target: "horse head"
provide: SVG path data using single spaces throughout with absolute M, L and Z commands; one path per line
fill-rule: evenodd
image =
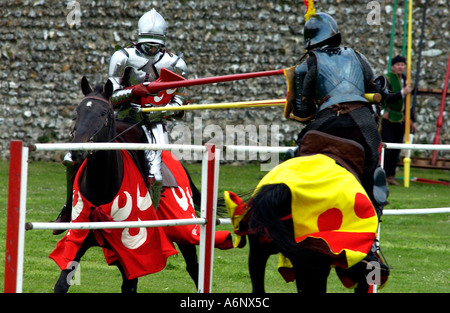
M 109 101 L 109 99 L 113 91 L 112 83 L 108 80 L 105 85 L 96 87 L 94 90 L 90 87 L 88 80 L 84 76 L 81 80 L 81 89 L 85 97 L 82 100 L 76 109 L 76 122 L 72 131 L 73 143 L 102 142 L 109 142 L 114 138 L 115 132 L 115 120 L 113 108 Z M 87 155 L 87 151 L 72 151 L 72 159 L 75 161 L 83 160 Z

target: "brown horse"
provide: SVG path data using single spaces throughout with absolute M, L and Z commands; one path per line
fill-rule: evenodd
M 280 253 L 291 262 L 284 262 L 278 269 L 287 282 L 296 280 L 298 292 L 326 292 L 328 275 L 333 266 L 345 287 L 356 288 L 354 292 L 367 292 L 369 287 L 367 276 L 373 269 L 367 265 L 377 264 L 377 271 L 384 283 L 390 271 L 372 250 L 375 241 L 378 222 L 376 211 L 360 183 L 364 162 L 364 151 L 361 145 L 353 141 L 333 136 L 317 131 L 310 131 L 303 140 L 300 150 L 300 156 L 289 159 L 271 170 L 261 181 L 246 204 L 234 193 L 226 192 L 226 202 L 236 235 L 241 236 L 241 248 L 245 243 L 245 237 L 249 239 L 249 271 L 254 293 L 265 293 L 264 280 L 266 264 L 270 255 Z
M 104 85 L 92 90 L 84 76 L 81 82 L 82 91 L 85 96 L 77 108 L 77 114 L 76 123 L 73 130 L 73 143 L 88 142 L 109 142 L 113 140 L 138 142 L 143 141 L 145 137 L 140 127 L 130 127 L 128 123 L 120 122 L 116 123 L 113 108 L 109 102 L 109 98 L 112 93 L 112 86 L 109 81 Z M 124 180 L 129 174 L 125 169 L 124 153 L 117 150 L 101 150 L 92 152 L 80 151 L 72 151 L 72 159 L 80 165 L 85 159 L 85 164 L 78 183 L 79 191 L 95 208 L 107 203 L 111 203 L 115 198 Z M 72 264 L 76 265 L 90 247 L 99 245 L 111 249 L 107 233 L 103 232 L 99 235 L 99 231 L 89 231 L 72 260 Z M 187 271 L 197 286 L 198 274 L 198 264 L 195 244 L 183 242 L 176 242 L 186 262 Z M 122 292 L 136 292 L 138 277 L 129 279 L 130 276 L 122 257 L 112 263 L 118 267 L 123 276 Z M 55 286 L 55 292 L 67 292 L 71 275 L 74 271 L 75 266 L 65 267 L 61 264 L 62 272 Z M 178 175 L 184 175 L 184 181 L 190 186 L 182 186 L 184 190 L 191 191 L 190 198 L 199 204 L 200 194 L 186 171 L 182 172 L 178 171 Z M 141 153 L 137 151 L 130 151 L 137 169 L 133 173 L 143 173 L 140 164 Z M 130 130 L 122 136 L 117 136 L 116 132 L 126 129 Z M 164 192 L 170 192 L 167 188 L 162 194 L 162 202 L 164 197 Z M 74 199 L 73 207 L 77 206 Z M 72 221 L 74 216 L 72 209 Z

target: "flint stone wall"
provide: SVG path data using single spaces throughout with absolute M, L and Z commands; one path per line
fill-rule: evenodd
M 167 46 L 174 53 L 183 55 L 189 70 L 189 78 L 196 78 L 286 68 L 296 64 L 304 52 L 302 34 L 305 8 L 302 1 L 269 1 L 265 0 L 229 1 L 204 0 L 134 1 L 101 0 L 97 1 L 64 1 L 26 0 L 0 1 L 1 10 L 0 29 L 0 158 L 8 158 L 10 139 L 21 139 L 26 144 L 40 142 L 68 142 L 75 113 L 74 109 L 82 98 L 79 84 L 81 76 L 86 75 L 92 86 L 106 82 L 109 59 L 116 45 L 124 46 L 136 39 L 137 21 L 142 14 L 154 7 L 169 23 Z M 368 19 L 377 17 L 368 1 L 342 1 L 315 1 L 316 10 L 331 14 L 336 19 L 343 37 L 343 44 L 357 49 L 367 56 L 378 75 L 386 73 L 393 13 L 393 1 L 371 1 L 379 6 L 379 25 L 369 25 Z M 185 136 L 194 143 L 195 136 L 205 142 L 226 143 L 226 126 L 236 129 L 240 125 L 266 126 L 269 130 L 274 125 L 279 127 L 278 145 L 291 144 L 301 128 L 301 124 L 282 118 L 282 107 L 269 108 L 214 110 L 188 112 L 185 120 L 168 123 L 171 128 L 188 129 L 191 133 L 172 132 L 172 141 L 181 141 L 180 136 Z M 439 0 L 429 4 L 425 29 L 421 66 L 418 85 L 423 88 L 443 88 L 450 37 L 449 1 Z M 213 103 L 284 98 L 286 94 L 286 84 L 283 75 L 188 88 L 189 97 L 196 103 Z M 433 143 L 441 99 L 440 95 L 428 96 L 418 95 L 416 109 L 418 130 L 415 143 Z M 412 81 L 416 76 L 416 67 L 424 0 L 414 1 L 413 24 Z M 401 54 L 404 22 L 404 1 L 397 1 L 394 54 Z M 447 99 L 441 135 L 441 143 L 450 144 L 450 103 Z M 34 159 L 61 160 L 62 153 L 46 153 L 32 153 Z M 258 138 L 245 142 L 251 144 L 277 144 L 261 132 Z M 439 156 L 449 158 L 448 153 L 439 152 Z M 77 8 L 82 15 L 75 15 Z

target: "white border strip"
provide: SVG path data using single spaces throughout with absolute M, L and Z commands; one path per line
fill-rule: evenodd
M 261 146 L 249 146 L 229 145 L 225 145 L 226 149 L 228 149 L 232 151 L 240 151 L 259 152 L 264 153 L 275 152 L 284 153 L 290 150 L 290 149 L 294 149 L 297 147 L 281 147 Z
M 196 218 L 194 219 L 159 220 L 148 221 L 118 222 L 88 222 L 72 223 L 36 222 L 29 222 L 25 224 L 27 230 L 42 230 L 59 229 L 63 230 L 68 229 L 107 229 L 130 228 L 164 227 L 171 226 L 193 225 L 197 224 L 202 225 L 206 224 L 206 218 Z M 446 207 L 442 208 L 431 208 L 409 209 L 387 209 L 383 211 L 383 215 L 414 215 L 429 214 L 450 213 L 450 207 Z M 231 224 L 231 218 L 218 218 L 216 221 L 216 225 L 227 225 Z
M 450 145 L 438 144 L 408 144 L 388 143 L 383 143 L 383 147 L 384 146 L 389 149 L 399 149 L 418 150 L 450 150 Z
M 420 150 L 450 150 L 450 145 L 436 144 L 407 144 L 387 143 L 383 143 L 383 146 L 388 149 L 397 149 Z M 274 152 L 278 152 L 282 153 L 296 148 L 295 146 L 289 147 L 281 147 L 259 146 L 249 146 L 229 145 L 225 145 L 226 149 L 233 151 L 240 151 L 259 152 L 263 153 Z
M 383 215 L 403 215 L 424 214 L 445 213 L 450 213 L 450 207 L 446 207 L 448 208 L 432 208 L 412 209 L 397 209 L 383 210 Z
M 36 144 L 30 145 L 30 150 L 43 151 L 60 151 L 83 150 L 168 150 L 189 149 L 196 152 L 202 152 L 206 151 L 206 147 L 199 145 L 168 144 L 159 144 L 131 143 L 49 143 L 47 144 Z
M 44 222 L 40 222 L 26 223 L 25 226 L 27 230 L 38 230 L 59 229 L 63 230 L 68 229 L 108 229 L 131 228 L 163 227 L 170 226 L 176 226 L 202 224 L 206 224 L 206 219 L 202 218 L 192 218 L 188 219 L 162 220 L 137 221 L 119 222 L 73 222 L 64 223 Z
M 16 293 L 22 293 L 23 289 L 23 281 L 24 261 L 25 239 L 25 228 L 20 226 L 25 225 L 26 215 L 27 186 L 28 170 L 28 165 L 29 149 L 26 147 L 22 147 L 21 181 L 20 192 L 19 220 L 18 241 L 17 260 Z

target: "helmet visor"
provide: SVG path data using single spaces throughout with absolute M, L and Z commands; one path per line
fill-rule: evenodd
M 154 55 L 159 52 L 162 46 L 162 45 L 158 43 L 147 42 L 145 43 L 140 43 L 140 50 L 147 55 Z

